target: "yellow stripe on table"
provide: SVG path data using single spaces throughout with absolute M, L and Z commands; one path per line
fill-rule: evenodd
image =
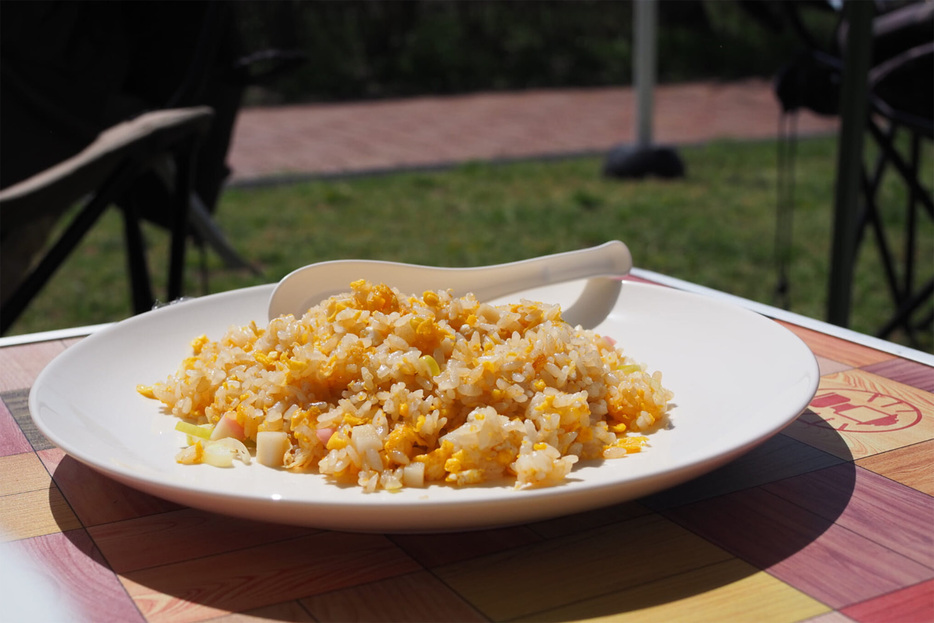
M 718 623 L 725 621 L 755 621 L 759 623 L 787 623 L 804 620 L 831 611 L 829 607 L 767 574 L 738 559 L 732 559 L 713 565 L 566 606 L 533 615 L 527 620 L 539 623 L 586 619 L 590 622 L 624 620 L 628 623 L 682 621 Z

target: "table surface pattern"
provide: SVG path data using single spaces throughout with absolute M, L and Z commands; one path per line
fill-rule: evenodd
M 934 367 L 795 324 L 781 322 L 810 346 L 820 364 L 821 384 L 809 408 L 785 430 L 737 460 L 697 480 L 639 500 L 581 514 L 523 525 L 475 532 L 425 535 L 350 534 L 259 523 L 187 508 L 129 489 L 83 466 L 46 440 L 32 424 L 27 405 L 28 389 L 41 369 L 80 337 L 0 347 L 0 527 L 7 548 L 15 548 L 60 595 L 76 620 L 102 621 L 490 621 L 642 620 L 661 621 L 934 621 Z

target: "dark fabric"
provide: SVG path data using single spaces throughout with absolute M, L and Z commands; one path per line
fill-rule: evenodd
M 775 92 L 785 112 L 806 108 L 822 115 L 835 116 L 839 113 L 841 78 L 840 61 L 815 50 L 809 50 L 802 53 L 792 61 L 780 69 L 775 78 Z
M 916 116 L 928 116 L 932 79 L 930 58 L 920 54 L 913 56 L 907 53 L 934 41 L 934 3 L 926 0 L 877 2 L 876 6 L 878 13 L 873 21 L 872 38 L 872 67 L 885 77 L 869 84 L 871 89 L 894 109 L 905 110 Z M 840 94 L 848 26 L 841 13 L 836 35 L 829 45 L 820 45 L 806 29 L 798 14 L 802 9 L 822 6 L 828 11 L 831 4 L 783 0 L 772 2 L 756 2 L 744 0 L 740 3 L 752 16 L 771 29 L 790 28 L 799 34 L 805 50 L 778 70 L 775 80 L 775 91 L 785 113 L 805 108 L 819 114 L 832 116 L 839 114 Z M 919 90 L 925 94 L 918 97 Z
M 0 187 L 7 187 L 80 151 L 107 125 L 110 101 L 127 74 L 126 44 L 121 27 L 120 4 L 72 2 L 40 2 L 4 2 L 0 27 L 0 71 L 3 77 L 0 92 Z
M 215 111 L 213 123 L 198 152 L 193 188 L 211 212 L 229 172 L 226 161 L 230 138 L 245 83 L 233 69 L 240 54 L 234 11 L 237 3 L 225 0 L 160 2 L 137 0 L 34 0 L 3 3 L 0 24 L 0 188 L 6 188 L 77 154 L 107 128 L 151 110 L 207 104 Z M 6 300 L 40 254 L 57 220 L 69 206 L 55 206 L 16 229 L 0 224 L 1 267 L 0 300 Z M 147 173 L 116 201 L 124 207 L 131 206 L 142 218 L 169 227 L 169 207 L 173 191 L 155 173 Z
M 0 93 L 0 189 L 20 181 L 80 151 L 107 127 L 148 110 L 179 106 L 208 105 L 215 109 L 217 121 L 201 150 L 196 189 L 212 210 L 221 186 L 229 172 L 225 163 L 231 133 L 244 83 L 232 70 L 240 53 L 233 10 L 236 3 L 188 1 L 184 2 L 67 0 L 4 3 L 0 37 L 0 69 L 3 78 Z

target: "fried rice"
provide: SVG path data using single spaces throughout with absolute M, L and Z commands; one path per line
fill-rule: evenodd
M 262 328 L 255 323 L 231 328 L 216 342 L 203 335 L 192 342 L 192 353 L 167 380 L 137 389 L 165 404 L 175 416 L 208 432 L 225 428 L 226 434 L 252 446 L 267 433 L 277 433 L 282 448 L 275 462 L 285 469 L 322 473 L 340 483 L 355 483 L 367 492 L 437 484 L 470 485 L 507 479 L 518 487 L 547 486 L 563 482 L 579 460 L 614 459 L 643 450 L 649 433 L 665 423 L 672 392 L 662 387 L 660 371 L 651 373 L 624 354 L 612 339 L 562 321 L 560 306 L 528 301 L 496 306 L 443 290 L 408 296 L 389 286 L 361 280 L 350 284 L 349 292 L 326 299 L 299 318 L 283 315 Z M 191 444 L 176 457 L 181 463 L 203 462 L 205 441 L 190 437 Z

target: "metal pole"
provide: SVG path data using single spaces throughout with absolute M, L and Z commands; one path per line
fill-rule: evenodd
M 841 90 L 841 123 L 839 131 L 832 246 L 828 290 L 828 321 L 839 326 L 848 326 L 851 308 L 853 278 L 859 232 L 859 193 L 863 159 L 863 141 L 868 115 L 868 74 L 872 53 L 872 40 L 871 33 L 874 3 L 863 0 L 847 0 L 843 8 L 848 26 Z
M 683 177 L 685 173 L 684 164 L 673 148 L 653 146 L 654 89 L 656 80 L 657 30 L 658 0 L 634 0 L 633 27 L 634 42 L 633 53 L 633 85 L 635 93 L 635 143 L 630 145 L 623 144 L 612 149 L 607 157 L 603 171 L 606 176 L 622 178 L 642 178 L 651 175 L 667 178 Z
M 634 83 L 636 88 L 637 101 L 636 114 L 636 141 L 639 148 L 648 148 L 653 142 L 653 113 L 654 103 L 653 99 L 656 76 L 656 53 L 657 7 L 656 0 L 636 0 L 634 8 L 634 30 L 635 52 L 633 62 Z

